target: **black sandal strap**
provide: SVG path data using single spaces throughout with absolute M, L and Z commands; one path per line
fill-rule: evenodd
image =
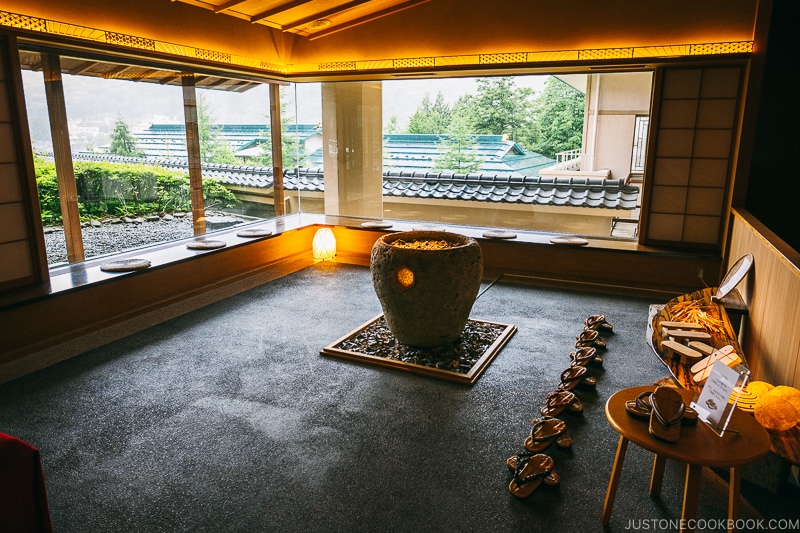
M 543 470 L 534 474 L 524 477 L 525 478 L 520 477 L 521 473 L 525 466 L 532 457 L 539 454 L 531 454 L 523 463 L 518 460 L 514 475 L 515 484 L 520 487 L 537 479 L 547 477 L 552 472 L 552 468 L 546 468 Z

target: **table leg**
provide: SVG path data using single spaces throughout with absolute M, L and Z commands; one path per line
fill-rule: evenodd
M 616 454 L 613 465 L 603 509 L 602 520 L 602 525 L 608 525 L 616 494 L 617 487 L 619 480 L 628 444 L 628 440 L 624 436 L 620 436 Z
M 650 487 L 650 497 L 659 497 L 660 495 L 664 474 L 666 459 L 662 456 L 658 454 L 655 454 L 654 459 Z
M 728 509 L 729 527 L 728 531 L 731 533 L 736 531 L 735 522 L 738 517 L 741 481 L 741 469 L 735 468 L 730 468 L 729 483 L 729 500 Z
M 682 512 L 682 522 L 681 533 L 694 533 L 694 528 L 687 527 L 694 524 L 698 509 L 700 483 L 702 468 L 700 465 L 687 464 L 687 469 L 684 492 L 684 496 Z

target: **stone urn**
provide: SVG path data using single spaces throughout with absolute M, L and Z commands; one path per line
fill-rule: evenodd
M 475 239 L 459 234 L 441 231 L 410 231 L 384 235 L 375 242 L 371 254 L 371 274 L 375 290 L 382 307 L 388 327 L 399 343 L 417 347 L 429 347 L 445 345 L 456 341 L 464 330 L 480 287 L 483 272 L 482 251 Z M 425 242 L 448 244 L 440 248 L 424 247 Z M 407 246 L 417 244 L 421 247 L 397 247 L 398 242 Z

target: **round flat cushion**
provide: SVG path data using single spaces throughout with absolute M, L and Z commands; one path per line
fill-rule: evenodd
M 445 226 L 435 225 L 422 225 L 420 226 L 412 227 L 412 231 L 439 231 L 441 232 L 448 231 Z
M 747 384 L 746 387 L 749 391 L 753 392 L 756 396 L 761 397 L 767 393 L 775 387 L 773 385 L 763 381 L 752 381 Z
M 149 260 L 137 258 L 116 260 L 101 264 L 100 269 L 107 272 L 126 272 L 140 270 L 148 268 L 152 265 Z
M 361 227 L 368 228 L 383 229 L 387 229 L 392 227 L 394 223 L 383 221 L 367 221 L 362 223 L 361 222 Z
M 205 250 L 222 248 L 226 246 L 226 244 L 224 241 L 214 240 L 197 240 L 186 244 L 187 248 L 195 250 Z
M 483 233 L 483 238 L 498 239 L 513 239 L 517 237 L 516 233 L 510 231 L 496 230 L 488 230 Z
M 550 243 L 555 244 L 574 246 L 580 246 L 588 244 L 588 240 L 578 237 L 562 236 L 550 238 Z
M 790 402 L 779 396 L 771 396 L 768 394 L 757 403 L 754 409 L 754 417 L 765 429 L 775 431 L 786 431 L 797 425 L 798 421 L 798 412 Z
M 272 235 L 272 231 L 267 229 L 261 228 L 248 228 L 237 232 L 237 236 L 242 237 L 262 237 Z

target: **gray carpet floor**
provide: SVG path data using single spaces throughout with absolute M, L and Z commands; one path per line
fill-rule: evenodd
M 616 390 L 661 380 L 667 373 L 644 340 L 648 311 L 650 300 L 534 287 L 501 280 L 478 298 L 471 317 L 517 325 L 518 331 L 473 386 L 464 385 L 320 355 L 319 350 L 381 313 L 367 268 L 330 263 L 318 265 L 221 301 L 0 387 L 0 431 L 17 436 L 41 449 L 54 526 L 60 532 L 457 531 L 601 531 L 601 511 L 618 437 L 603 414 L 604 401 Z M 583 417 L 563 415 L 575 444 L 571 450 L 549 449 L 562 482 L 555 490 L 540 489 L 523 501 L 510 495 L 506 458 L 523 450 L 523 442 L 548 392 L 555 389 L 585 317 L 603 312 L 615 326 L 595 392 L 579 393 L 586 409 Z M 684 466 L 668 463 L 661 498 L 647 497 L 652 454 L 630 445 L 609 531 L 627 531 L 647 528 L 668 531 L 680 516 Z M 791 485 L 774 494 L 745 479 L 740 514 L 743 519 L 797 518 L 797 493 Z M 722 521 L 727 515 L 727 484 L 722 473 L 704 468 L 699 518 Z

